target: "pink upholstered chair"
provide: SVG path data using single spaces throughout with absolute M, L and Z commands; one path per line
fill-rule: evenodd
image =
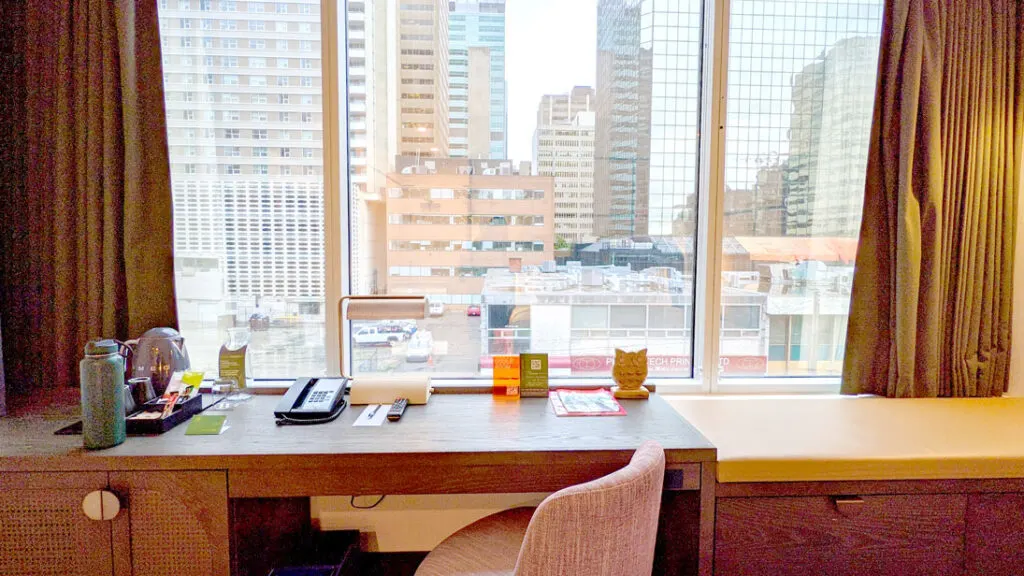
M 530 508 L 517 508 L 489 516 L 464 528 L 445 540 L 427 556 L 416 572 L 416 576 L 651 576 L 665 465 L 664 451 L 656 442 L 645 442 L 635 453 L 629 465 L 609 475 L 587 483 L 566 488 L 547 497 L 535 511 Z

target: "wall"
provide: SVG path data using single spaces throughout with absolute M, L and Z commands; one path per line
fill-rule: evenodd
M 364 547 L 371 551 L 389 552 L 400 551 L 429 551 L 452 533 L 476 520 L 500 511 L 520 506 L 537 506 L 546 495 L 537 493 L 528 494 L 389 496 L 371 511 L 352 508 L 349 497 L 312 497 L 311 506 L 313 520 L 324 530 L 358 530 L 370 536 L 364 541 Z M 355 502 L 357 506 L 370 506 L 377 500 L 375 496 L 358 497 Z

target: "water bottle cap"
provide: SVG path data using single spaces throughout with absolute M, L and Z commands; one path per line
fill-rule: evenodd
M 92 340 L 87 343 L 85 347 L 85 355 L 104 355 L 117 353 L 119 349 L 119 345 L 115 340 L 109 339 L 101 339 L 97 340 Z

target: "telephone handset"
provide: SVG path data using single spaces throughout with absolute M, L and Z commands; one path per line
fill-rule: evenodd
M 337 418 L 347 405 L 344 394 L 348 380 L 343 378 L 299 378 L 292 385 L 275 409 L 275 415 L 278 424 L 313 424 L 329 422 Z

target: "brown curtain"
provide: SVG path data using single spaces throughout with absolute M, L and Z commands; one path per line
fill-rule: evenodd
M 26 3 L 26 180 L 20 202 L 11 202 L 17 264 L 5 280 L 18 300 L 6 308 L 17 310 L 19 334 L 5 334 L 17 358 L 17 387 L 77 385 L 77 366 L 85 341 L 95 336 L 127 338 L 155 326 L 176 326 L 172 250 L 172 208 L 156 0 L 33 0 Z
M 1024 128 L 1024 6 L 1020 0 L 888 0 L 884 17 L 877 92 L 869 155 L 865 201 L 851 306 L 842 389 L 843 393 L 873 393 L 892 397 L 999 396 L 1007 389 L 1011 341 L 1013 260 L 1017 203 L 1021 175 L 1020 150 Z

